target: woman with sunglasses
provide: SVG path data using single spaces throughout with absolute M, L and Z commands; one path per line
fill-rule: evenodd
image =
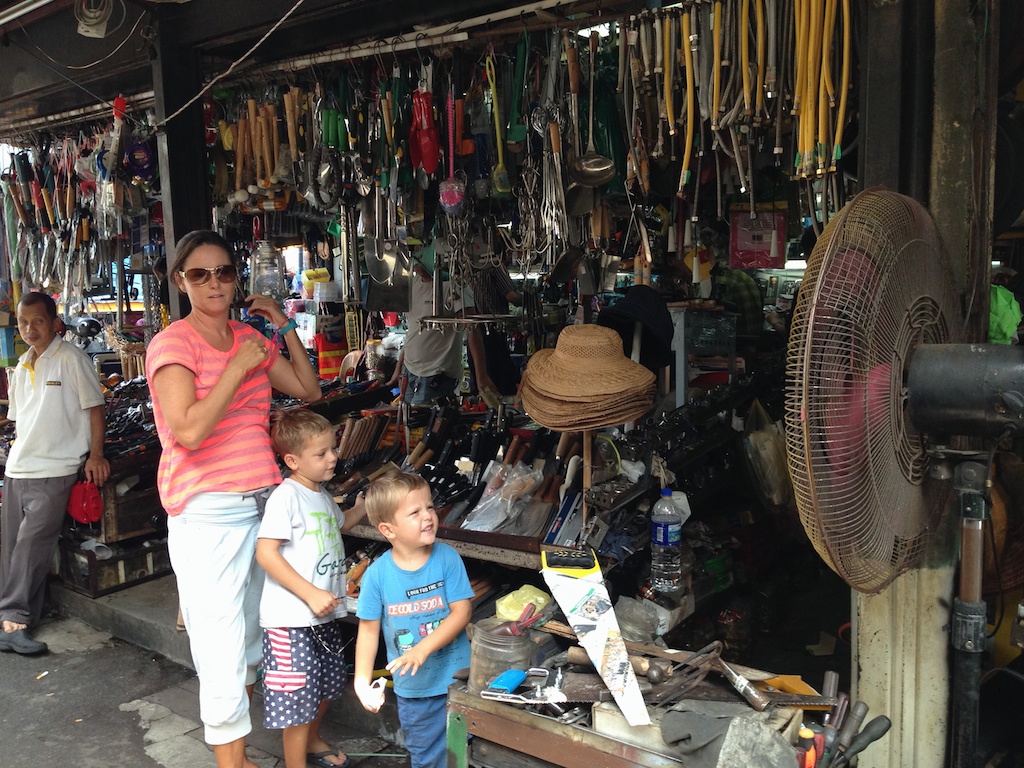
M 249 701 L 261 656 L 261 632 L 257 616 L 264 575 L 254 558 L 259 521 L 255 494 L 282 481 L 268 435 L 272 388 L 309 402 L 320 397 L 318 378 L 291 321 L 271 297 L 249 295 L 249 313 L 259 315 L 277 326 L 290 360 L 253 327 L 229 318 L 236 290 L 237 270 L 229 244 L 216 232 L 200 229 L 180 239 L 169 277 L 189 300 L 192 311 L 155 336 L 147 350 L 146 368 L 162 452 L 157 476 L 161 500 L 168 514 L 168 546 L 194 663 L 200 680 L 200 713 L 207 742 L 212 745 L 219 768 L 256 768 L 245 756 L 245 736 L 250 732 Z

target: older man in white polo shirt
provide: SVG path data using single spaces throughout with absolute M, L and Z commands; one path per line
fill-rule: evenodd
M 45 643 L 33 639 L 29 633 L 42 616 L 47 576 L 63 523 L 70 492 L 84 463 L 85 478 L 101 486 L 109 477 L 109 464 L 104 457 L 105 403 L 92 362 L 85 353 L 57 336 L 60 325 L 53 299 L 44 293 L 25 293 L 17 308 L 18 329 L 29 348 L 9 374 L 9 418 L 16 422 L 16 435 L 6 463 L 0 526 L 0 622 L 0 651 L 34 655 L 48 650 Z

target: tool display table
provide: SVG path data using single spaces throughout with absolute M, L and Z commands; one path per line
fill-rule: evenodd
M 499 702 L 472 695 L 463 683 L 455 683 L 448 690 L 448 725 L 447 738 L 449 765 L 455 768 L 502 768 L 513 765 L 528 768 L 547 768 L 552 765 L 567 768 L 631 768 L 636 765 L 651 768 L 680 768 L 684 762 L 598 733 L 588 728 L 564 723 Z M 465 741 L 470 734 L 473 741 Z

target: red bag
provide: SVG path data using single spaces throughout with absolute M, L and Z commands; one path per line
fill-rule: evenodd
M 79 481 L 72 487 L 67 506 L 68 513 L 75 521 L 85 524 L 92 524 L 97 522 L 102 518 L 103 510 L 103 502 L 98 487 L 93 482 Z

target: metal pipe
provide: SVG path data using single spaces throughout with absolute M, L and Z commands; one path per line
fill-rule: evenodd
M 110 118 L 110 104 L 102 103 L 45 116 L 7 122 L 0 119 L 0 136 L 13 130 L 20 131 L 29 131 L 43 127 L 53 128 L 66 124 L 100 118 Z M 149 90 L 125 97 L 134 110 L 147 109 L 153 105 L 154 97 L 154 90 Z
M 0 27 L 12 22 L 38 9 L 50 4 L 56 0 L 24 0 L 0 12 Z

